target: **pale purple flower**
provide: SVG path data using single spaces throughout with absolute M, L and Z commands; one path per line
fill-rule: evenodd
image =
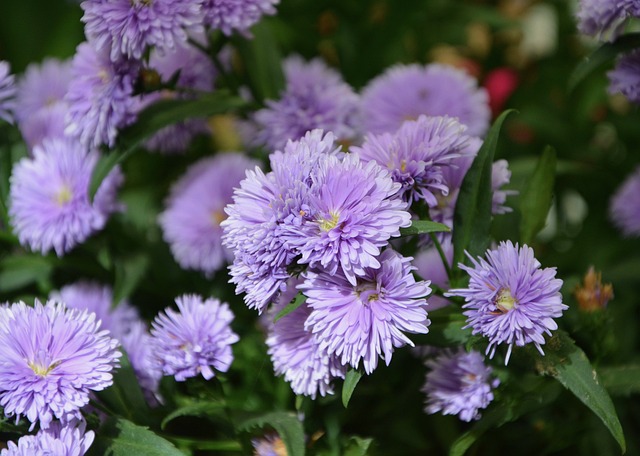
M 627 16 L 627 11 L 623 2 L 616 0 L 580 0 L 578 4 L 577 18 L 578 22 L 578 30 L 583 34 L 599 38 L 605 37 L 612 39 L 617 37 Z
M 299 287 L 307 297 L 307 304 L 313 310 L 305 322 L 305 328 L 313 333 L 319 342 L 320 349 L 327 350 L 329 354 L 337 356 L 342 364 L 349 364 L 356 369 L 363 360 L 365 372 L 369 374 L 376 369 L 379 355 L 388 364 L 395 348 L 413 344 L 405 333 L 423 334 L 428 332 L 429 321 L 427 317 L 425 297 L 430 293 L 429 282 L 422 281 L 416 282 L 412 274 L 411 258 L 405 258 L 391 249 L 386 249 L 379 257 L 380 267 L 376 269 L 367 268 L 363 277 L 359 278 L 353 286 L 341 271 L 334 274 L 323 271 L 309 271 L 303 274 L 306 281 Z
M 254 456 L 287 456 L 287 451 L 286 446 L 280 436 L 276 434 L 268 434 L 258 439 L 252 439 L 251 441 L 254 451 Z
M 147 326 L 145 323 L 139 320 L 130 325 L 128 332 L 122 336 L 120 340 L 123 349 L 125 350 L 130 363 L 142 390 L 149 404 L 156 405 L 161 401 L 158 392 L 160 381 L 163 375 L 162 369 L 155 360 L 154 355 L 155 345 L 153 337 L 149 334 Z
M 246 34 L 249 28 L 259 21 L 263 15 L 271 15 L 276 13 L 275 6 L 280 0 L 204 0 L 203 6 L 204 20 L 206 25 L 214 29 L 219 29 L 226 35 L 230 35 L 235 31 Z
M 41 146 L 36 146 L 33 151 L 33 158 L 24 158 L 14 166 L 11 178 L 10 201 L 9 212 L 13 228 L 19 239 L 20 243 L 44 254 L 53 248 L 59 257 L 103 228 L 109 216 L 121 207 L 115 201 L 117 189 L 124 179 L 119 168 L 115 168 L 102 183 L 93 202 L 89 201 L 88 189 L 91 175 L 99 157 L 96 152 L 87 153 L 76 141 L 52 139 L 45 140 Z
M 289 302 L 298 293 L 294 284 L 289 283 L 287 293 L 283 293 L 268 314 L 270 320 L 266 342 L 274 367 L 275 375 L 284 375 L 284 380 L 291 384 L 294 394 L 310 396 L 313 400 L 318 393 L 322 396 L 333 393 L 333 379 L 345 377 L 346 369 L 335 355 L 330 355 L 320 347 L 320 342 L 311 331 L 305 328 L 305 323 L 312 310 L 306 302 L 292 312 L 274 322 L 274 318 Z
M 119 129 L 132 123 L 136 118 L 140 102 L 138 98 L 133 96 L 135 81 L 139 70 L 138 64 L 124 61 L 113 64 L 104 50 L 97 50 L 88 42 L 79 45 L 72 61 L 72 80 L 66 98 L 69 108 L 65 133 L 78 138 L 87 147 L 97 147 L 103 144 L 113 147 Z
M 638 196 L 640 193 L 640 167 L 624 180 L 611 199 L 609 206 L 609 218 L 618 229 L 627 237 L 636 237 L 640 236 L 640 200 Z
M 278 101 L 268 100 L 265 107 L 254 114 L 254 119 L 258 126 L 257 142 L 265 145 L 272 150 L 282 149 L 289 140 L 296 140 L 304 136 L 306 132 L 315 129 L 331 130 L 339 141 L 354 141 L 360 136 L 359 99 L 351 87 L 345 83 L 338 72 L 330 68 L 318 58 L 306 63 L 301 57 L 293 55 L 283 62 L 286 85 Z
M 466 156 L 470 137 L 464 132 L 468 129 L 455 119 L 448 117 L 428 117 L 421 114 L 416 121 L 405 121 L 395 134 L 385 133 L 367 136 L 362 147 L 353 147 L 352 151 L 358 154 L 365 161 L 374 161 L 391 172 L 393 180 L 402 185 L 401 194 L 404 200 L 411 204 L 417 200 L 424 200 L 430 207 L 438 204 L 435 194 L 440 193 L 447 196 L 449 188 L 443 180 L 443 168 L 450 166 L 456 158 Z
M 174 376 L 177 381 L 182 381 L 200 374 L 208 381 L 215 376 L 215 371 L 224 372 L 228 370 L 233 359 L 231 345 L 240 339 L 232 330 L 230 324 L 234 317 L 227 304 L 213 298 L 203 300 L 199 295 L 183 295 L 175 299 L 179 312 L 169 308 L 157 315 L 152 324 L 151 334 L 153 338 L 153 362 L 162 369 L 163 375 Z
M 227 153 L 203 159 L 191 166 L 173 187 L 165 209 L 159 216 L 159 221 L 165 240 L 169 243 L 173 256 L 183 268 L 199 270 L 210 276 L 218 270 L 229 260 L 233 260 L 233 253 L 223 247 L 221 222 L 226 218 L 225 206 L 231 202 L 234 189 L 244 177 L 247 169 L 256 166 L 256 162 L 238 153 Z
M 632 102 L 640 104 L 640 50 L 636 50 L 620 57 L 619 57 L 613 70 L 607 73 L 610 83 L 608 90 L 610 94 L 621 93 Z
M 60 102 L 51 105 L 39 110 L 25 121 L 18 123 L 20 131 L 25 142 L 31 150 L 36 146 L 41 145 L 45 139 L 62 139 L 67 136 L 65 132 L 67 127 L 66 118 L 68 111 L 68 106 L 66 102 Z
M 415 256 L 413 264 L 416 268 L 416 272 L 422 279 L 429 280 L 432 286 L 435 285 L 445 291 L 449 289 L 449 279 L 445 267 L 436 246 L 429 246 L 419 251 Z M 429 297 L 427 308 L 429 312 L 450 305 L 450 301 L 444 297 L 434 294 Z M 449 236 L 441 244 L 442 249 L 450 266 L 453 258 L 453 246 Z
M 484 88 L 479 88 L 476 80 L 463 71 L 447 65 L 434 63 L 424 66 L 415 64 L 409 65 L 397 65 L 390 68 L 384 73 L 369 82 L 362 92 L 362 109 L 365 131 L 375 134 L 395 132 L 406 120 L 417 119 L 420 115 L 457 117 L 460 122 L 468 127 L 467 134 L 471 136 L 483 136 L 489 126 L 491 114 L 488 102 L 488 94 Z
M 70 425 L 66 426 L 61 426 L 57 423 L 52 423 L 51 427 L 46 430 L 40 430 L 36 435 L 27 435 L 23 436 L 18 440 L 17 444 L 11 441 L 7 442 L 7 448 L 0 450 L 0 456 L 43 456 L 47 455 L 62 456 L 82 456 L 86 454 L 94 440 L 95 435 L 93 431 L 85 432 L 85 424 L 83 423 L 77 426 Z
M 492 368 L 484 364 L 483 357 L 479 352 L 474 351 L 466 352 L 462 347 L 456 351 L 447 350 L 426 362 L 429 371 L 426 376 L 426 381 L 422 391 L 427 395 L 425 411 L 430 414 L 440 412 L 445 415 L 458 415 L 459 419 L 467 422 L 481 418 L 479 410 L 486 408 L 494 398 L 492 390 L 500 384 L 498 379 L 491 379 Z
M 15 77 L 10 71 L 10 66 L 8 62 L 0 60 L 0 119 L 1 119 L 9 123 L 13 123 L 14 117 L 14 110 L 16 106 L 14 98 L 15 98 L 16 92 Z
M 58 291 L 51 294 L 50 299 L 64 303 L 67 307 L 96 313 L 96 319 L 100 321 L 102 328 L 110 331 L 112 335 L 121 342 L 123 337 L 131 331 L 134 325 L 141 321 L 137 310 L 126 301 L 120 302 L 113 308 L 113 292 L 111 287 L 94 282 L 80 281 L 63 287 Z
M 124 58 L 141 60 L 148 49 L 152 47 L 162 50 L 173 50 L 178 43 L 186 43 L 190 33 L 198 34 L 203 33 L 202 14 L 202 0 L 85 0 L 80 4 L 84 12 L 82 20 L 85 24 L 85 33 L 88 39 L 95 43 L 96 48 L 104 48 L 112 61 L 116 62 Z
M 544 355 L 541 345 L 545 344 L 544 333 L 551 335 L 551 331 L 559 328 L 553 319 L 561 316 L 568 307 L 562 303 L 561 288 L 563 281 L 555 278 L 556 268 L 541 268 L 541 264 L 535 259 L 533 249 L 525 245 L 521 247 L 508 241 L 502 241 L 497 248 L 486 252 L 486 260 L 482 258 L 475 259 L 468 255 L 474 267 L 466 266 L 460 262 L 459 267 L 469 274 L 470 280 L 467 288 L 452 289 L 444 295 L 464 297 L 466 302 L 463 306 L 467 320 L 467 327 L 472 327 L 474 335 L 479 334 L 488 338 L 489 342 L 486 352 L 493 359 L 497 345 L 505 343 L 509 345 L 505 361 L 507 365 L 514 345 L 523 346 L 528 343 L 533 343 L 540 353 Z
M 24 415 L 32 424 L 32 429 L 38 422 L 41 429 L 47 429 L 55 417 L 64 424 L 82 417 L 80 409 L 88 404 L 91 392 L 104 390 L 113 383 L 111 371 L 118 366 L 119 351 L 117 341 L 110 336 L 108 331 L 102 330 L 94 314 L 85 310 L 67 309 L 64 304 L 50 301 L 43 306 L 37 299 L 33 308 L 21 302 L 0 308 L 0 344 L 3 361 L 0 365 L 0 402 L 6 416 L 19 418 Z

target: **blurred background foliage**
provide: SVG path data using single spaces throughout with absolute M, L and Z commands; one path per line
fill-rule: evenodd
M 465 68 L 486 86 L 497 69 L 517 81 L 501 108 L 516 108 L 504 127 L 497 155 L 510 161 L 513 188 L 521 191 L 533 172 L 537 158 L 547 144 L 555 147 L 558 157 L 554 199 L 545 228 L 532 245 L 543 266 L 557 266 L 559 277 L 565 281 L 564 300 L 570 307 L 559 325 L 568 329 L 599 370 L 613 397 L 625 431 L 629 455 L 640 454 L 640 404 L 637 386 L 634 392 L 614 386 L 622 374 L 606 370 L 611 366 L 629 366 L 640 373 L 640 345 L 638 335 L 640 316 L 640 241 L 621 238 L 608 219 L 608 201 L 619 184 L 640 163 L 640 113 L 623 98 L 607 94 L 606 67 L 589 75 L 571 92 L 567 81 L 578 63 L 597 45 L 577 35 L 574 18 L 575 2 L 519 0 L 482 1 L 422 0 L 282 0 L 276 16 L 265 19 L 282 55 L 297 53 L 309 58 L 319 56 L 342 72 L 346 80 L 358 89 L 389 66 L 401 62 L 442 62 Z M 229 402 L 248 412 L 294 408 L 295 398 L 282 379 L 274 379 L 255 314 L 234 297 L 223 272 L 210 281 L 198 273 L 183 271 L 175 264 L 155 222 L 170 185 L 199 156 L 211 154 L 228 133 L 221 129 L 213 142 L 202 138 L 189 156 L 173 156 L 139 153 L 125 164 L 126 185 L 121 195 L 129 210 L 111 221 L 106 229 L 63 259 L 33 255 L 13 255 L 19 248 L 3 239 L 0 261 L 0 298 L 15 300 L 17 296 L 40 296 L 82 276 L 111 283 L 149 318 L 183 292 L 212 294 L 230 302 L 237 316 L 233 327 L 243 338 L 234 348 L 236 360 L 226 379 Z M 398 350 L 390 369 L 380 368 L 360 383 L 347 410 L 337 396 L 297 403 L 310 433 L 307 446 L 321 448 L 329 454 L 341 454 L 351 435 L 375 439 L 368 451 L 379 455 L 445 454 L 456 438 L 473 426 L 451 417 L 425 415 L 420 390 L 425 372 L 410 350 Z M 531 374 L 523 374 L 522 391 L 531 391 L 530 413 L 490 431 L 470 450 L 470 454 L 568 454 L 600 455 L 619 454 L 619 450 L 603 424 L 559 384 Z M 8 60 L 16 73 L 48 56 L 70 57 L 83 37 L 80 7 L 70 0 L 4 0 L 0 5 L 0 59 Z M 572 292 L 592 264 L 601 273 L 604 282 L 613 284 L 615 296 L 606 310 L 591 313 L 581 312 Z M 513 213 L 495 218 L 493 228 L 496 239 L 518 239 L 519 198 L 510 197 Z M 180 417 L 174 424 L 190 430 L 194 437 L 210 435 L 219 423 Z M 509 370 L 527 372 L 523 354 L 516 354 Z M 506 369 L 495 367 L 499 375 L 510 376 Z M 525 397 L 511 396 L 512 405 Z M 427 335 L 418 341 L 430 343 Z M 13 149 L 14 158 L 22 153 Z

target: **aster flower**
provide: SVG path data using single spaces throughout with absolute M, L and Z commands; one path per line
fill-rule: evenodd
M 450 285 L 448 276 L 445 267 L 436 246 L 430 246 L 421 250 L 417 253 L 413 262 L 417 273 L 421 278 L 429 280 L 432 285 L 436 285 L 443 290 L 448 290 Z M 429 297 L 428 306 L 428 311 L 432 311 L 449 305 L 451 301 L 441 296 L 433 294 Z M 451 264 L 453 257 L 453 247 L 450 237 L 444 240 L 441 244 L 442 249 L 449 264 Z
M 141 60 L 146 50 L 152 47 L 163 50 L 173 50 L 177 43 L 186 43 L 190 33 L 203 33 L 202 14 L 202 0 L 184 0 L 180 1 L 166 0 L 85 0 L 80 4 L 84 12 L 82 20 L 85 24 L 85 33 L 89 40 L 94 42 L 97 48 L 104 48 L 112 61 L 116 62 L 123 59 Z
M 493 399 L 492 389 L 499 385 L 499 379 L 490 380 L 492 369 L 484 364 L 482 355 L 476 351 L 466 352 L 461 348 L 456 351 L 447 350 L 426 363 L 430 370 L 426 376 L 426 381 L 422 391 L 427 395 L 425 411 L 430 414 L 440 412 L 445 415 L 457 415 L 462 420 L 467 422 L 481 418 L 478 410 L 486 408 Z
M 640 50 L 637 50 L 619 57 L 613 70 L 607 73 L 610 83 L 608 90 L 610 94 L 621 93 L 632 102 L 640 104 Z
M 577 15 L 578 25 L 578 30 L 583 34 L 600 38 L 604 35 L 609 35 L 612 40 L 620 33 L 622 25 L 627 15 L 627 11 L 623 2 L 612 0 L 579 0 Z
M 17 444 L 11 441 L 7 442 L 7 448 L 0 450 L 0 456 L 37 456 L 44 455 L 67 456 L 82 456 L 86 454 L 94 439 L 95 435 L 93 431 L 85 432 L 85 425 L 81 424 L 78 426 L 61 426 L 57 423 L 52 423 L 51 427 L 46 430 L 41 430 L 35 435 L 25 435 L 18 440 Z
M 13 123 L 13 111 L 16 107 L 14 98 L 16 94 L 15 77 L 10 72 L 10 65 L 5 61 L 0 60 L 0 119 L 1 119 L 9 123 Z
M 286 86 L 278 101 L 268 100 L 265 107 L 255 113 L 254 119 L 258 126 L 257 142 L 263 144 L 273 150 L 282 149 L 288 140 L 296 140 L 302 137 L 306 132 L 317 128 L 332 131 L 340 141 L 354 141 L 359 135 L 359 99 L 350 86 L 343 81 L 339 73 L 329 67 L 318 58 L 306 63 L 300 56 L 290 56 L 283 62 Z
M 113 146 L 119 129 L 133 122 L 139 109 L 139 99 L 133 96 L 133 87 L 138 71 L 138 64 L 125 61 L 115 63 L 111 62 L 107 53 L 103 50 L 97 50 L 89 43 L 79 44 L 72 62 L 72 79 L 66 99 L 69 106 L 66 133 L 77 138 L 87 147 L 97 147 L 103 144 Z
M 158 394 L 159 384 L 163 374 L 161 369 L 154 357 L 154 340 L 148 331 L 147 326 L 143 321 L 137 321 L 130 325 L 128 332 L 121 337 L 122 348 L 125 350 L 130 363 L 142 390 L 149 404 L 154 405 L 158 404 L 161 400 Z
M 609 209 L 609 218 L 617 228 L 621 231 L 624 236 L 631 237 L 635 237 L 640 236 L 640 201 L 637 197 L 640 191 L 640 166 L 631 175 L 627 177 L 617 190 L 610 200 Z
M 386 72 L 369 82 L 362 92 L 362 108 L 365 131 L 375 134 L 387 132 L 393 133 L 408 119 L 417 119 L 420 115 L 457 117 L 460 122 L 468 127 L 467 134 L 473 136 L 482 136 L 488 129 L 491 115 L 488 103 L 488 96 L 486 90 L 477 86 L 477 82 L 463 71 L 452 67 L 440 64 L 431 64 L 424 66 L 414 64 L 412 65 L 399 65 L 389 68 Z
M 416 282 L 411 272 L 415 268 L 410 265 L 411 258 L 406 258 L 388 248 L 379 256 L 380 269 L 367 268 L 364 275 L 353 286 L 340 271 L 334 274 L 324 271 L 304 273 L 305 282 L 299 287 L 307 297 L 307 304 L 313 310 L 305 322 L 305 328 L 313 333 L 319 342 L 320 348 L 339 358 L 342 364 L 349 364 L 355 368 L 363 361 L 365 372 L 370 373 L 376 369 L 379 356 L 383 357 L 386 364 L 390 363 L 395 348 L 414 344 L 404 333 L 425 334 L 430 323 L 427 317 L 425 297 L 430 293 L 429 282 Z
M 532 342 L 540 353 L 544 355 L 541 345 L 545 343 L 544 334 L 549 334 L 558 327 L 553 319 L 561 316 L 568 307 L 562 303 L 562 297 L 560 290 L 563 281 L 555 278 L 556 272 L 555 268 L 541 268 L 530 247 L 514 245 L 509 241 L 502 241 L 497 248 L 486 252 L 486 260 L 482 258 L 475 259 L 469 256 L 474 267 L 468 267 L 461 263 L 460 268 L 466 271 L 470 277 L 468 288 L 453 289 L 444 295 L 465 297 L 464 314 L 467 318 L 467 327 L 472 327 L 474 335 L 479 334 L 488 338 L 489 342 L 486 353 L 492 358 L 498 345 L 505 343 L 509 345 L 504 365 L 508 363 L 514 343 L 518 347 Z
M 95 196 L 93 203 L 89 202 L 88 189 L 91 174 L 99 158 L 96 152 L 87 153 L 76 141 L 53 139 L 45 140 L 41 146 L 36 146 L 33 151 L 33 158 L 24 158 L 15 166 L 11 177 L 10 204 L 9 212 L 14 230 L 18 236 L 20 243 L 44 254 L 53 248 L 59 257 L 78 244 L 83 242 L 93 233 L 103 228 L 110 214 L 120 208 L 115 201 L 115 193 L 123 178 L 118 168 L 111 172 L 103 182 Z
M 367 136 L 363 146 L 351 148 L 365 161 L 374 161 L 391 172 L 393 180 L 402 185 L 401 193 L 404 200 L 411 204 L 416 200 L 424 200 L 430 206 L 435 206 L 437 202 L 434 193 L 448 194 L 449 189 L 443 181 L 442 168 L 452 163 L 453 160 L 464 155 L 470 139 L 465 133 L 466 127 L 453 118 L 445 117 L 429 117 L 422 115 L 416 121 L 405 121 L 394 135 L 387 133 Z
M 292 312 L 281 318 L 277 322 L 273 322 L 274 317 L 287 305 L 297 292 L 294 284 L 289 284 L 287 293 L 283 294 L 269 313 L 270 321 L 266 343 L 268 347 L 268 353 L 271 357 L 276 375 L 284 375 L 284 380 L 290 383 L 294 394 L 310 396 L 314 400 L 318 392 L 322 396 L 333 393 L 333 379 L 345 377 L 346 367 L 341 364 L 337 356 L 328 354 L 325 349 L 320 348 L 320 342 L 310 330 L 305 329 L 305 323 L 312 310 L 306 302 Z
M 209 276 L 221 268 L 227 260 L 233 259 L 233 254 L 223 247 L 221 238 L 222 234 L 221 221 L 227 218 L 223 208 L 232 201 L 233 192 L 245 175 L 246 170 L 257 165 L 255 161 L 249 159 L 238 153 L 228 153 L 203 159 L 190 167 L 185 174 L 172 188 L 166 209 L 159 215 L 159 222 L 165 239 L 169 244 L 175 259 L 183 268 L 200 270 Z
M 271 15 L 276 13 L 275 6 L 280 0 L 204 0 L 203 6 L 204 20 L 206 25 L 214 29 L 219 29 L 226 35 L 230 35 L 236 30 L 246 34 L 249 28 L 259 21 L 263 15 Z
M 93 313 L 67 308 L 64 304 L 50 301 L 43 306 L 37 299 L 33 308 L 21 302 L 0 309 L 0 344 L 3 361 L 0 365 L 0 402 L 6 416 L 25 417 L 32 423 L 32 429 L 38 422 L 41 429 L 47 429 L 55 417 L 64 423 L 81 418 L 80 409 L 88 403 L 90 392 L 103 390 L 112 384 L 112 370 L 118 366 L 119 353 L 116 340 L 110 337 L 108 331 L 100 330 L 100 324 Z
M 116 307 L 112 309 L 113 293 L 111 287 L 92 282 L 80 281 L 63 287 L 57 292 L 51 294 L 50 299 L 65 303 L 67 307 L 82 310 L 86 310 L 96 314 L 96 319 L 100 321 L 103 328 L 109 330 L 113 336 L 122 342 L 122 337 L 130 332 L 134 325 L 140 321 L 139 312 L 126 301 L 118 303 Z
M 154 349 L 153 353 L 154 363 L 162 369 L 164 375 L 173 375 L 178 382 L 201 374 L 207 381 L 215 376 L 214 370 L 221 372 L 227 372 L 233 359 L 231 345 L 240 339 L 231 329 L 230 324 L 234 317 L 227 304 L 212 298 L 204 300 L 198 295 L 183 295 L 175 299 L 179 313 L 170 308 L 157 315 L 152 324 L 151 334 L 153 338 Z
M 276 434 L 269 434 L 257 439 L 252 439 L 251 443 L 254 449 L 254 456 L 287 456 L 287 449 L 282 439 Z

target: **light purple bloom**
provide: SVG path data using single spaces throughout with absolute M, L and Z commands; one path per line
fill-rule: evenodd
M 607 73 L 610 83 L 608 90 L 610 94 L 621 93 L 625 96 L 632 102 L 640 104 L 640 50 L 637 50 L 619 57 L 613 70 Z
M 69 105 L 66 133 L 77 138 L 87 147 L 97 147 L 103 144 L 113 147 L 119 129 L 132 123 L 136 118 L 140 102 L 138 98 L 133 96 L 133 88 L 138 72 L 138 65 L 130 62 L 112 63 L 104 50 L 97 50 L 89 43 L 79 44 L 72 62 L 72 79 L 66 99 Z
M 24 158 L 15 166 L 11 177 L 10 204 L 9 212 L 14 230 L 22 244 L 45 254 L 53 248 L 59 257 L 78 244 L 83 242 L 93 233 L 103 228 L 110 214 L 121 208 L 115 201 L 117 188 L 122 183 L 123 178 L 119 168 L 115 168 L 102 183 L 92 204 L 89 200 L 88 189 L 91 174 L 100 156 L 95 152 L 87 153 L 76 141 L 52 139 L 33 149 L 33 158 Z
M 462 420 L 467 422 L 481 418 L 479 410 L 486 408 L 493 399 L 492 389 L 499 385 L 499 379 L 491 379 L 492 368 L 484 364 L 482 355 L 475 351 L 467 352 L 461 348 L 456 351 L 448 350 L 425 363 L 430 370 L 426 376 L 426 381 L 422 391 L 427 395 L 425 411 L 430 414 L 440 412 L 445 415 L 457 415 Z
M 287 293 L 282 294 L 269 313 L 269 325 L 266 343 L 268 347 L 268 353 L 273 361 L 275 374 L 284 376 L 285 381 L 289 382 L 294 394 L 310 396 L 313 400 L 318 393 L 322 396 L 333 393 L 333 379 L 345 377 L 346 368 L 335 355 L 329 355 L 325 349 L 320 348 L 320 342 L 310 330 L 305 329 L 305 323 L 312 310 L 306 302 L 294 311 L 281 318 L 277 322 L 273 322 L 275 316 L 298 294 L 294 284 L 288 284 Z
M 488 129 L 491 116 L 486 89 L 477 87 L 477 81 L 463 71 L 449 66 L 435 63 L 424 66 L 418 65 L 396 65 L 371 81 L 362 92 L 362 108 L 365 131 L 375 134 L 395 132 L 406 120 L 417 119 L 420 115 L 457 117 L 460 122 L 468 127 L 467 134 L 471 136 L 482 136 Z
M 353 286 L 340 270 L 334 274 L 323 271 L 309 271 L 304 274 L 305 282 L 299 287 L 307 297 L 307 303 L 312 310 L 305 324 L 305 328 L 313 333 L 320 343 L 320 348 L 339 358 L 342 364 L 349 364 L 355 368 L 363 361 L 365 372 L 370 373 L 376 369 L 379 356 L 383 357 L 386 364 L 390 363 L 394 348 L 414 344 L 404 333 L 425 334 L 430 323 L 427 317 L 425 297 L 430 293 L 429 282 L 422 281 L 416 282 L 411 272 L 415 268 L 410 265 L 411 258 L 406 258 L 387 248 L 379 257 L 380 267 L 376 269 L 367 268 L 364 275 Z
M 25 435 L 18 440 L 17 444 L 11 441 L 7 442 L 7 448 L 0 451 L 0 456 L 42 456 L 46 455 L 65 456 L 82 456 L 86 454 L 94 439 L 95 435 L 93 431 L 85 432 L 85 425 L 81 424 L 78 426 L 61 426 L 57 423 L 52 423 L 52 426 L 46 430 L 40 430 L 36 435 Z
M 620 33 L 623 23 L 627 16 L 627 10 L 624 5 L 624 2 L 616 0 L 580 0 L 577 13 L 578 24 L 577 25 L 580 32 L 586 35 L 601 38 L 604 36 L 613 39 Z
M 187 43 L 189 33 L 203 33 L 202 14 L 202 0 L 183 0 L 179 1 L 169 0 L 85 0 L 80 4 L 84 12 L 82 20 L 85 24 L 85 33 L 88 39 L 95 43 L 96 48 L 104 48 L 112 61 L 116 62 L 124 58 L 140 60 L 148 48 L 153 47 L 163 50 L 173 50 L 178 43 Z
M 616 191 L 611 199 L 609 207 L 609 218 L 618 229 L 627 237 L 635 237 L 640 236 L 640 200 L 638 196 L 640 193 L 640 166 L 629 176 L 625 180 Z
M 374 161 L 391 172 L 393 180 L 402 185 L 401 195 L 410 204 L 417 200 L 424 200 L 430 207 L 438 204 L 435 193 L 448 194 L 449 188 L 443 180 L 443 168 L 451 165 L 456 158 L 468 155 L 467 150 L 470 137 L 465 134 L 466 127 L 453 118 L 447 117 L 429 117 L 422 115 L 416 120 L 404 122 L 398 131 L 393 134 L 368 135 L 362 147 L 353 147 L 352 151 L 358 153 L 364 161 Z
M 159 222 L 165 239 L 169 244 L 175 259 L 183 268 L 200 270 L 210 276 L 222 267 L 226 261 L 233 259 L 233 253 L 222 246 L 222 229 L 220 224 L 226 217 L 224 209 L 227 204 L 231 203 L 234 190 L 243 178 L 247 169 L 256 166 L 256 162 L 238 153 L 227 153 L 201 160 L 190 167 L 187 171 L 173 187 L 165 210 L 159 215 Z
M 143 321 L 138 321 L 130 325 L 128 332 L 121 337 L 122 348 L 125 350 L 130 363 L 142 390 L 149 404 L 156 405 L 161 401 L 158 395 L 159 384 L 163 375 L 162 370 L 154 358 L 154 354 L 155 346 L 153 337 L 149 334 L 147 326 Z
M 339 141 L 352 141 L 360 137 L 359 99 L 351 87 L 343 81 L 339 73 L 329 67 L 318 58 L 306 63 L 300 56 L 291 56 L 283 62 L 286 86 L 278 101 L 268 100 L 265 107 L 255 113 L 254 119 L 258 126 L 257 142 L 264 144 L 272 150 L 282 149 L 289 140 L 296 140 L 304 136 L 306 132 L 315 129 L 331 130 Z
M 157 315 L 152 324 L 151 334 L 154 339 L 153 361 L 160 367 L 165 375 L 173 375 L 178 382 L 201 374 L 207 381 L 215 376 L 215 371 L 224 372 L 228 370 L 233 359 L 231 345 L 240 339 L 231 329 L 230 324 L 234 317 L 227 304 L 212 298 L 204 300 L 199 295 L 183 295 L 175 299 L 179 312 L 167 307 L 164 312 Z
M 44 306 L 36 300 L 34 307 L 29 307 L 23 302 L 0 308 L 0 344 L 3 361 L 0 365 L 0 402 L 7 417 L 26 417 L 32 424 L 32 428 L 39 422 L 41 429 L 47 429 L 54 418 L 59 419 L 63 424 L 81 418 L 80 409 L 89 402 L 90 392 L 103 390 L 112 384 L 112 370 L 117 367 L 120 354 L 117 341 L 110 336 L 108 331 L 100 330 L 100 324 L 92 313 L 75 309 L 67 309 L 64 304 L 50 301 Z
M 413 263 L 416 268 L 417 274 L 422 278 L 430 281 L 432 286 L 435 285 L 445 291 L 449 289 L 449 279 L 445 267 L 438 251 L 435 246 L 430 246 L 419 251 L 416 255 Z M 433 294 L 429 297 L 427 307 L 429 312 L 450 305 L 450 301 L 442 296 Z M 453 246 L 449 236 L 441 244 L 445 256 L 450 265 L 453 258 Z
M 204 0 L 203 7 L 205 24 L 214 29 L 218 29 L 227 35 L 231 35 L 235 29 L 242 33 L 246 33 L 251 26 L 258 22 L 263 15 L 273 15 L 276 11 L 274 6 L 279 3 L 279 0 Z
M 541 345 L 545 344 L 544 333 L 551 335 L 551 331 L 558 327 L 553 318 L 559 318 L 568 307 L 562 303 L 561 288 L 563 281 L 555 278 L 556 268 L 541 268 L 541 264 L 535 259 L 533 250 L 525 245 L 521 247 L 514 245 L 509 241 L 503 242 L 494 250 L 487 250 L 486 259 L 469 257 L 473 264 L 473 268 L 462 264 L 458 265 L 470 275 L 468 288 L 452 289 L 445 296 L 460 296 L 465 298 L 464 313 L 467 318 L 467 327 L 472 327 L 474 335 L 479 334 L 488 338 L 489 342 L 486 352 L 492 358 L 498 345 L 505 343 L 509 345 L 505 361 L 507 365 L 514 345 L 523 346 L 528 343 L 533 343 L 540 353 L 544 355 Z
M 14 116 L 13 112 L 16 106 L 14 98 L 16 94 L 15 76 L 10 73 L 10 66 L 8 62 L 0 60 L 0 119 L 13 124 Z

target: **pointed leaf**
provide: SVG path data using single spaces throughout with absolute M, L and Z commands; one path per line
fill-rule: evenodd
M 552 200 L 556 168 L 556 151 L 548 145 L 544 150 L 528 183 L 521 195 L 520 200 L 521 219 L 520 226 L 520 241 L 524 244 L 530 244 L 535 236 L 544 226 Z
M 346 409 L 353 393 L 363 374 L 357 370 L 353 369 L 349 369 L 346 375 L 343 386 L 342 393 L 342 403 Z
M 366 456 L 373 442 L 373 438 L 363 438 L 355 436 L 350 438 L 350 443 L 344 452 L 344 456 Z
M 225 404 L 224 401 L 203 401 L 191 404 L 178 408 L 164 418 L 161 424 L 161 429 L 164 430 L 168 424 L 176 418 L 185 416 L 202 417 L 208 417 L 218 415 L 224 411 Z
M 249 431 L 254 428 L 262 428 L 265 426 L 269 426 L 276 430 L 283 441 L 287 450 L 287 455 L 292 456 L 303 456 L 305 453 L 305 439 L 302 424 L 295 414 L 288 412 L 271 412 L 271 413 L 247 420 L 237 428 L 241 431 Z
M 400 229 L 400 235 L 405 236 L 430 233 L 435 232 L 447 232 L 451 231 L 449 227 L 443 224 L 427 220 L 414 220 L 410 227 Z
M 306 296 L 299 292 L 292 301 L 287 304 L 274 318 L 274 323 L 276 322 L 285 316 L 293 312 L 303 304 L 306 300 Z

